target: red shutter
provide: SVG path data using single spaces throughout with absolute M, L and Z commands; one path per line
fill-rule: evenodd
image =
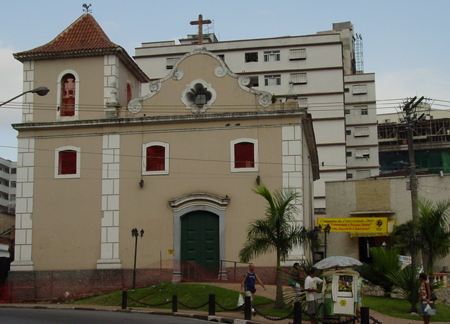
M 130 83 L 127 83 L 127 106 L 130 101 L 131 101 L 132 97 L 132 87 Z
M 234 148 L 235 152 L 235 168 L 253 168 L 254 166 L 254 143 L 243 142 L 235 144 Z
M 75 85 L 76 85 L 75 78 L 72 74 L 66 74 L 61 81 L 61 107 L 60 116 L 75 116 L 75 90 L 76 92 Z
M 151 147 L 147 147 L 146 154 L 147 152 L 146 159 L 146 171 L 161 171 L 165 170 L 165 147 L 161 146 L 149 146 Z
M 72 150 L 69 150 L 65 151 L 60 151 L 59 154 L 59 174 L 76 174 L 77 172 L 77 152 Z

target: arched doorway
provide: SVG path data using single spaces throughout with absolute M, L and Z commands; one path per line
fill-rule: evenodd
M 219 245 L 219 217 L 212 213 L 205 211 L 195 211 L 184 215 L 181 219 L 181 234 L 180 247 L 182 267 L 182 277 L 186 280 L 215 279 L 218 277 L 220 260 Z

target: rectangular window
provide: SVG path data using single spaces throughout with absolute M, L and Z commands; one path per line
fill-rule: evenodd
M 77 173 L 77 152 L 73 150 L 67 150 L 63 151 L 59 151 L 59 163 L 58 174 L 62 175 L 75 174 Z
M 346 154 L 347 157 L 351 157 L 352 156 L 352 152 L 351 151 L 347 151 Z
M 369 127 L 355 127 L 355 131 L 354 136 L 357 137 L 368 137 L 369 135 Z
M 368 115 L 368 107 L 360 107 L 361 115 Z
M 280 61 L 280 51 L 265 51 L 264 54 L 264 62 L 267 62 Z
M 308 102 L 307 98 L 298 98 L 297 101 L 298 103 L 298 107 L 301 108 L 308 108 Z
M 258 87 L 259 85 L 259 77 L 257 76 L 250 76 L 249 79 L 250 77 L 250 82 L 249 87 Z
M 349 173 L 347 173 L 347 179 L 349 179 L 353 178 L 353 174 Z
M 10 194 L 9 199 L 11 202 L 17 201 L 16 200 L 16 195 L 14 194 Z
M 249 53 L 245 53 L 245 61 L 246 63 L 251 62 L 258 62 L 258 52 L 251 52 Z
M 265 86 L 274 86 L 281 85 L 281 75 L 266 75 L 265 78 Z
M 306 49 L 304 48 L 302 49 L 293 49 L 289 50 L 289 60 L 302 60 L 306 59 Z
M 344 112 L 346 114 L 350 114 L 350 109 L 345 109 Z
M 346 130 L 346 135 L 351 135 L 351 130 Z
M 352 92 L 354 95 L 359 94 L 367 94 L 367 85 L 354 85 L 352 89 Z
M 179 61 L 180 57 L 168 57 L 170 58 L 166 58 L 166 69 L 173 69 L 173 66 Z
M 357 158 L 369 158 L 370 156 L 370 150 L 367 148 L 363 149 L 356 149 L 355 156 Z
M 146 171 L 161 171 L 165 169 L 165 147 L 161 146 L 153 145 L 155 146 L 151 146 L 147 147 L 146 153 Z
M 16 188 L 16 181 L 12 181 L 10 182 L 11 188 Z
M 290 75 L 290 81 L 288 82 L 295 84 L 306 84 L 307 82 L 307 74 L 305 73 L 293 73 L 291 74 Z
M 235 152 L 235 168 L 254 168 L 254 143 L 242 142 L 240 143 L 235 144 L 234 148 Z

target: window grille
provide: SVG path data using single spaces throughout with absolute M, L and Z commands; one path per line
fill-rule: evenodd
M 306 49 L 293 49 L 289 50 L 289 60 L 299 60 L 306 59 Z

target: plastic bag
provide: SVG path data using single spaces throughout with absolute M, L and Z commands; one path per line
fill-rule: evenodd
M 431 307 L 428 303 L 424 310 L 426 314 L 427 313 L 429 315 L 434 315 L 436 314 L 436 310 L 432 308 Z
M 244 299 L 242 295 L 240 293 L 238 299 L 237 307 L 239 307 L 243 305 L 244 305 Z

